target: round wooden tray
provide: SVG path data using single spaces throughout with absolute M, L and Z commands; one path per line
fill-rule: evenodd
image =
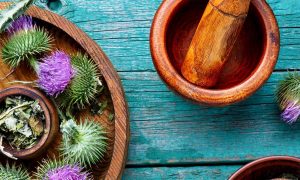
M 106 92 L 100 98 L 108 101 L 108 107 L 102 115 L 92 116 L 89 113 L 85 112 L 80 113 L 78 119 L 84 120 L 84 119 L 89 118 L 99 122 L 105 127 L 109 138 L 109 148 L 104 160 L 93 168 L 93 174 L 98 179 L 120 179 L 125 165 L 129 140 L 129 120 L 127 107 L 122 86 L 117 73 L 108 58 L 97 44 L 75 25 L 61 16 L 34 6 L 27 11 L 27 14 L 33 17 L 37 25 L 46 29 L 53 37 L 55 39 L 53 49 L 59 49 L 71 54 L 78 52 L 86 53 L 88 55 L 96 62 L 106 84 Z M 0 81 L 0 90 L 10 86 L 7 82 L 10 82 L 16 80 L 31 81 L 36 79 L 36 75 L 30 70 L 26 64 L 22 64 L 14 73 L 7 78 Z M 37 159 L 21 162 L 32 171 L 36 166 L 38 161 L 48 156 L 58 155 L 57 148 L 62 137 L 57 137 L 56 141 L 53 144 L 43 156 Z M 9 67 L 3 64 L 1 59 L 0 64 L 0 78 L 3 77 L 11 71 Z M 110 113 L 114 113 L 114 120 L 109 120 L 108 116 Z M 5 8 L 9 3 L 2 3 L 0 5 L 0 9 Z M 1 162 L 5 162 L 7 160 L 4 156 L 0 155 Z M 0 38 L 5 39 L 5 32 Z

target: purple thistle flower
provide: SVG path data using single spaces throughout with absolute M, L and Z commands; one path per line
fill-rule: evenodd
M 10 35 L 12 35 L 20 31 L 24 30 L 26 30 L 24 31 L 29 30 L 34 28 L 34 23 L 33 25 L 32 17 L 30 16 L 23 15 L 21 16 L 12 22 L 10 26 L 9 26 L 7 30 Z
M 85 172 L 83 172 L 83 169 L 77 165 L 67 165 L 56 169 L 50 170 L 46 175 L 47 179 L 50 180 L 87 180 L 89 176 L 89 174 Z
M 300 115 L 300 105 L 295 102 L 289 102 L 284 110 L 281 115 L 282 120 L 289 124 L 291 124 L 295 122 L 296 122 Z
M 38 74 L 38 83 L 41 89 L 42 88 L 48 95 L 52 96 L 56 96 L 65 90 L 65 89 L 71 80 L 74 74 L 74 70 L 72 69 L 71 60 L 69 56 L 65 53 L 61 51 L 55 51 L 49 56 L 44 58 L 40 64 L 39 63 Z

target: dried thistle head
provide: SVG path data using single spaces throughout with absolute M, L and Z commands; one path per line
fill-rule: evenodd
M 283 112 L 282 111 L 281 117 L 284 121 L 290 124 L 295 122 L 299 119 L 300 113 L 300 76 L 299 74 L 295 72 L 296 73 L 290 73 L 285 79 L 280 82 L 277 88 L 276 92 L 276 96 L 278 104 L 280 108 Z
M 43 160 L 43 162 L 38 166 L 37 171 L 35 174 L 36 179 L 45 180 L 63 180 L 67 179 L 74 180 L 86 180 L 91 179 L 89 173 L 84 171 L 82 167 L 75 163 L 70 163 L 64 160 L 60 161 L 54 160 Z
M 21 61 L 26 60 L 32 57 L 45 52 L 49 51 L 51 48 L 52 39 L 50 35 L 43 29 L 36 27 L 33 23 L 31 18 L 27 16 L 21 16 L 12 23 L 8 30 L 10 36 L 8 40 L 4 44 L 2 51 L 2 58 L 4 62 L 13 68 L 17 67 Z
M 60 103 L 62 107 L 67 108 L 73 108 L 73 106 L 77 106 L 75 107 L 81 109 L 85 108 L 85 106 L 90 104 L 90 102 L 94 100 L 98 92 L 99 88 L 102 84 L 99 78 L 100 75 L 94 62 L 85 55 L 79 54 L 78 54 L 72 57 L 72 65 L 75 72 L 75 75 L 67 89 L 63 92 L 59 98 Z
M 51 54 L 51 55 L 46 57 L 41 60 L 43 61 L 39 64 L 38 73 L 38 83 L 39 87 L 43 89 L 48 95 L 52 96 L 56 96 L 64 91 L 67 86 L 71 80 L 73 76 L 74 72 L 71 64 L 71 60 L 69 56 L 65 53 L 61 51 L 56 51 Z
M 2 166 L 4 165 L 0 164 L 0 179 L 15 180 L 29 180 L 31 179 L 29 174 L 27 170 L 21 166 L 17 166 L 14 164 L 10 166 L 7 162 L 6 166 Z
M 72 120 L 70 120 L 61 125 L 61 130 L 63 134 L 62 143 L 60 149 L 62 153 L 63 158 L 68 161 L 72 161 L 78 162 L 85 167 L 89 167 L 93 165 L 103 159 L 105 154 L 107 150 L 107 141 L 106 143 L 107 138 L 105 135 L 106 133 L 103 127 L 99 124 L 93 121 L 86 120 L 84 123 L 77 124 Z

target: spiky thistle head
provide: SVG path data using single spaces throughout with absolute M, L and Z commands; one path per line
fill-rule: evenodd
M 64 160 L 60 161 L 54 160 L 43 160 L 43 162 L 38 166 L 37 171 L 35 174 L 36 179 L 45 180 L 86 180 L 91 179 L 89 173 L 84 171 L 82 167 L 77 164 L 73 163 L 68 163 L 68 162 Z
M 30 180 L 30 176 L 27 170 L 21 166 L 17 166 L 14 164 L 10 166 L 7 162 L 6 166 L 2 166 L 4 165 L 0 164 L 0 179 L 11 180 Z
M 11 36 L 20 31 L 26 31 L 31 30 L 33 29 L 35 25 L 33 23 L 32 17 L 30 16 L 23 15 L 21 16 L 12 22 L 8 28 L 7 27 L 7 31 Z
M 38 83 L 41 89 L 42 88 L 48 95 L 52 96 L 56 96 L 65 90 L 65 89 L 71 80 L 73 76 L 74 72 L 71 64 L 71 60 L 69 56 L 70 55 L 68 55 L 62 51 L 56 51 L 51 54 L 51 55 L 46 57 L 41 60 L 43 61 L 39 64 L 38 73 Z
M 89 167 L 93 165 L 103 159 L 105 154 L 107 150 L 107 141 L 106 143 L 107 138 L 105 135 L 106 133 L 103 127 L 99 124 L 93 121 L 86 120 L 84 123 L 77 124 L 72 120 L 70 120 L 61 125 L 61 130 L 63 134 L 62 143 L 60 149 L 64 158 L 69 161 L 73 161 L 78 162 L 85 167 Z
M 79 54 L 78 54 L 72 57 L 72 65 L 75 71 L 75 73 L 74 77 L 71 82 L 70 86 L 63 92 L 59 98 L 62 107 L 70 107 L 77 106 L 77 108 L 81 109 L 90 104 L 91 101 L 94 100 L 97 93 L 102 84 L 100 80 L 99 75 L 100 75 L 94 62 L 85 55 Z
M 281 115 L 282 120 L 290 124 L 296 122 L 300 115 L 300 75 L 297 73 L 289 73 L 289 75 L 282 81 L 279 84 L 276 91 L 276 95 L 277 101 L 281 110 L 283 111 Z
M 42 53 L 50 50 L 51 48 L 52 39 L 50 35 L 45 30 L 32 25 L 32 20 L 28 17 L 23 16 L 15 20 L 9 30 L 12 34 L 8 40 L 4 44 L 2 51 L 2 58 L 4 62 L 13 68 L 17 67 L 21 61 L 25 60 Z

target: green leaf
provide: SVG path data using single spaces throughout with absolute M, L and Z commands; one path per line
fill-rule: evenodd
M 13 20 L 17 18 L 21 15 L 33 4 L 35 0 L 21 0 L 17 2 L 12 4 L 7 8 L 1 11 L 0 12 L 0 32 L 3 32 L 10 24 Z

